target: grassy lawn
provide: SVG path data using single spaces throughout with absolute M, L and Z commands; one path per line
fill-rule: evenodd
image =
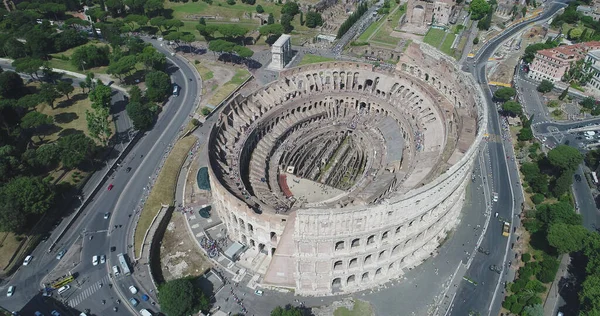
M 299 64 L 299 66 L 305 65 L 308 64 L 318 63 L 323 62 L 332 61 L 335 59 L 326 57 L 310 54 L 305 54 Z
M 0 233 L 0 269 L 4 269 L 8 264 L 12 256 L 19 246 L 21 242 L 16 239 L 16 235 L 12 233 L 6 233 L 2 232 L 4 233 Z
M 206 81 L 212 79 L 214 76 L 214 72 L 204 66 L 200 63 L 199 64 L 195 64 L 195 66 L 201 77 L 203 81 Z
M 446 54 L 452 57 L 454 52 L 454 51 L 451 47 L 455 39 L 456 35 L 451 33 L 450 33 L 448 34 L 447 34 L 446 38 L 442 44 L 440 50 Z
M 379 20 L 368 27 L 363 34 L 362 33 L 356 42 L 372 42 L 380 44 L 383 44 L 395 47 L 398 45 L 400 39 L 395 37 L 389 36 L 394 29 L 397 24 L 400 17 L 405 11 L 405 5 L 397 5 L 387 16 L 383 17 Z
M 355 300 L 354 303 L 352 310 L 350 310 L 345 307 L 341 307 L 337 308 L 334 312 L 334 316 L 369 316 L 373 315 L 373 311 L 369 303 L 364 301 L 359 300 Z
M 46 103 L 42 103 L 37 106 L 36 110 L 42 113 L 53 117 L 56 128 L 50 130 L 51 134 L 40 137 L 35 136 L 34 141 L 40 141 L 51 142 L 56 141 L 59 137 L 80 131 L 89 136 L 86 118 L 86 110 L 92 111 L 91 102 L 87 96 L 87 94 L 82 93 L 82 89 L 76 87 L 75 90 L 70 97 L 70 100 L 65 97 L 62 97 L 55 102 L 55 108 L 50 107 Z
M 237 4 L 229 5 L 223 0 L 213 0 L 213 4 L 209 5 L 203 1 L 185 3 L 165 2 L 165 8 L 173 10 L 174 17 L 183 21 L 185 25 L 179 31 L 194 34 L 198 40 L 204 40 L 199 34 L 195 28 L 201 16 L 210 17 L 216 17 L 219 19 L 206 19 L 207 24 L 229 24 L 233 23 L 244 26 L 250 30 L 254 30 L 261 26 L 258 19 L 247 18 L 256 12 L 256 6 L 259 5 L 263 6 L 265 18 L 271 12 L 274 16 L 275 20 L 278 21 L 281 15 L 281 6 L 274 2 L 263 0 L 258 0 L 255 5 L 248 5 L 241 3 L 241 0 L 237 0 Z M 298 14 L 292 22 L 294 29 L 292 32 L 294 44 L 299 44 L 304 41 L 313 37 L 318 33 L 318 30 L 312 29 L 300 25 L 300 18 Z
M 444 30 L 434 28 L 430 28 L 423 40 L 426 43 L 432 45 L 432 46 L 437 48 L 441 44 L 445 34 Z
M 250 73 L 245 69 L 237 69 L 235 74 L 232 79 L 223 85 L 218 88 L 218 89 L 208 101 L 208 105 L 215 107 L 218 105 L 241 84 L 250 77 Z
M 198 138 L 192 135 L 183 138 L 176 142 L 172 150 L 164 164 L 145 204 L 136 227 L 134 238 L 134 243 L 136 256 L 140 256 L 141 247 L 145 233 L 149 228 L 152 221 L 160 209 L 162 204 L 169 205 L 173 203 L 179 171 L 192 147 Z
M 76 72 L 84 72 L 76 67 L 72 65 L 70 60 L 64 60 L 59 58 L 70 57 L 78 47 L 76 47 L 65 51 L 50 55 L 53 57 L 49 62 L 51 68 L 61 69 Z M 87 69 L 86 67 L 85 72 L 86 72 L 101 73 L 106 73 L 107 66 L 102 66 L 104 67 L 99 67 Z M 82 46 L 93 45 L 98 46 L 107 45 L 98 41 L 92 41 L 87 44 Z

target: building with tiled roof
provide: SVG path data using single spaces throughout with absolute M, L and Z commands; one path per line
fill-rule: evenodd
M 563 76 L 568 70 L 572 62 L 575 62 L 584 58 L 585 58 L 588 51 L 598 49 L 600 48 L 600 42 L 596 41 L 580 43 L 577 44 L 560 46 L 555 48 L 541 50 L 536 53 L 534 61 L 530 64 L 528 77 L 537 81 L 548 80 L 552 82 L 560 81 Z

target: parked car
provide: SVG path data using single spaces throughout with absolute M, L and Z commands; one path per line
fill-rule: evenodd
M 113 186 L 113 184 L 109 184 L 108 188 L 107 189 L 108 191 L 112 190 Z
M 136 298 L 130 298 L 129 300 L 132 305 L 133 306 L 135 307 L 136 306 L 140 303 L 139 302 Z
M 28 255 L 25 259 L 23 263 L 23 266 L 27 266 L 32 260 L 33 257 L 30 255 Z
M 104 219 L 108 219 L 110 215 L 110 212 L 105 212 L 104 215 Z
M 129 289 L 132 294 L 136 294 L 138 291 L 136 287 L 132 285 L 129 287 Z
M 54 310 L 51 312 L 51 315 L 54 316 L 60 316 L 60 313 L 58 311 Z
M 101 255 L 100 258 L 100 262 L 101 264 L 105 264 L 106 263 L 106 259 L 105 255 Z
M 92 262 L 94 266 L 98 265 L 98 256 L 95 255 L 94 257 L 93 255 Z
M 259 296 L 263 296 L 264 292 L 261 290 L 255 290 L 255 291 L 254 293 Z
M 11 297 L 14 294 L 15 288 L 14 286 L 9 286 L 7 293 L 7 297 Z
M 64 255 L 65 255 L 66 251 L 67 250 L 62 249 L 64 250 L 62 250 L 57 254 L 56 258 L 57 260 L 61 260 Z

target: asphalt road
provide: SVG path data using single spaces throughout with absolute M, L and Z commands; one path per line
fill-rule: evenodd
M 501 138 L 502 132 L 499 116 L 488 85 L 486 75 L 486 64 L 499 45 L 529 24 L 541 20 L 547 19 L 562 7 L 563 3 L 551 3 L 544 13 L 535 19 L 517 25 L 491 41 L 476 55 L 475 59 L 468 61 L 470 70 L 483 90 L 489 110 L 489 120 L 488 133 L 500 141 L 490 141 L 487 145 L 489 170 L 491 170 L 492 188 L 498 195 L 498 202 L 492 205 L 492 214 L 498 213 L 498 218 L 492 218 L 486 235 L 482 242 L 482 248 L 492 249 L 490 255 L 480 254 L 475 256 L 472 263 L 465 276 L 476 283 L 463 281 L 459 287 L 454 303 L 454 307 L 449 314 L 454 315 L 468 315 L 472 312 L 476 311 L 482 314 L 497 315 L 501 307 L 503 284 L 514 272 L 508 268 L 508 261 L 514 260 L 514 254 L 509 248 L 514 239 L 513 234 L 508 238 L 502 236 L 502 224 L 500 220 L 504 219 L 511 224 L 511 229 L 520 224 L 514 215 L 520 213 L 520 206 L 523 199 L 518 182 L 518 174 L 509 140 Z M 489 270 L 491 265 L 495 265 L 501 268 L 501 274 Z
M 133 252 L 128 245 L 132 244 L 132 235 L 135 225 L 132 214 L 138 204 L 151 177 L 155 175 L 161 161 L 194 107 L 194 101 L 198 92 L 198 83 L 194 72 L 186 62 L 172 56 L 156 42 L 152 42 L 168 57 L 168 68 L 173 82 L 178 84 L 182 90 L 179 97 L 171 97 L 152 130 L 148 131 L 125 158 L 89 204 L 51 253 L 47 253 L 48 243 L 41 243 L 32 253 L 34 259 L 30 265 L 20 268 L 13 276 L 7 285 L 15 285 L 17 289 L 13 297 L 0 296 L 0 304 L 9 310 L 18 310 L 28 302 L 41 288 L 41 281 L 47 273 L 53 269 L 59 261 L 55 259 L 57 251 L 69 248 L 79 238 L 83 238 L 83 249 L 81 253 L 81 263 L 70 272 L 78 273 L 78 284 L 72 283 L 72 289 L 57 298 L 65 301 L 79 310 L 90 309 L 93 315 L 125 315 L 136 314 L 140 308 L 153 309 L 149 302 L 142 302 L 140 294 L 153 295 L 143 285 L 131 276 L 122 276 L 113 280 L 109 275 L 110 265 L 118 264 L 117 253 L 127 253 L 132 264 Z M 141 303 L 134 309 L 122 299 L 121 305 L 114 302 L 120 297 L 128 299 L 132 296 L 127 289 L 130 285 L 134 285 L 141 291 L 135 296 Z M 123 111 L 117 117 L 117 129 L 122 133 L 129 122 Z M 92 255 L 107 255 L 107 264 L 92 266 Z M 105 212 L 112 213 L 107 221 L 103 217 Z M 123 97 L 117 94 L 113 101 L 120 101 Z M 113 190 L 106 190 L 108 184 L 113 184 Z M 117 248 L 114 252 L 110 252 L 111 245 Z M 114 230 L 114 224 L 123 226 Z M 57 229 L 50 239 L 56 238 Z M 113 307 L 118 307 L 118 312 L 113 312 Z M 128 174 L 125 169 L 129 167 L 132 169 Z

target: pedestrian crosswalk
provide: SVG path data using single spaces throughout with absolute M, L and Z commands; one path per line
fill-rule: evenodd
M 71 307 L 74 307 L 78 305 L 98 290 L 103 286 L 108 286 L 110 279 L 108 274 L 105 276 L 100 280 L 94 283 L 85 289 L 81 291 L 78 295 L 68 301 L 68 305 Z

